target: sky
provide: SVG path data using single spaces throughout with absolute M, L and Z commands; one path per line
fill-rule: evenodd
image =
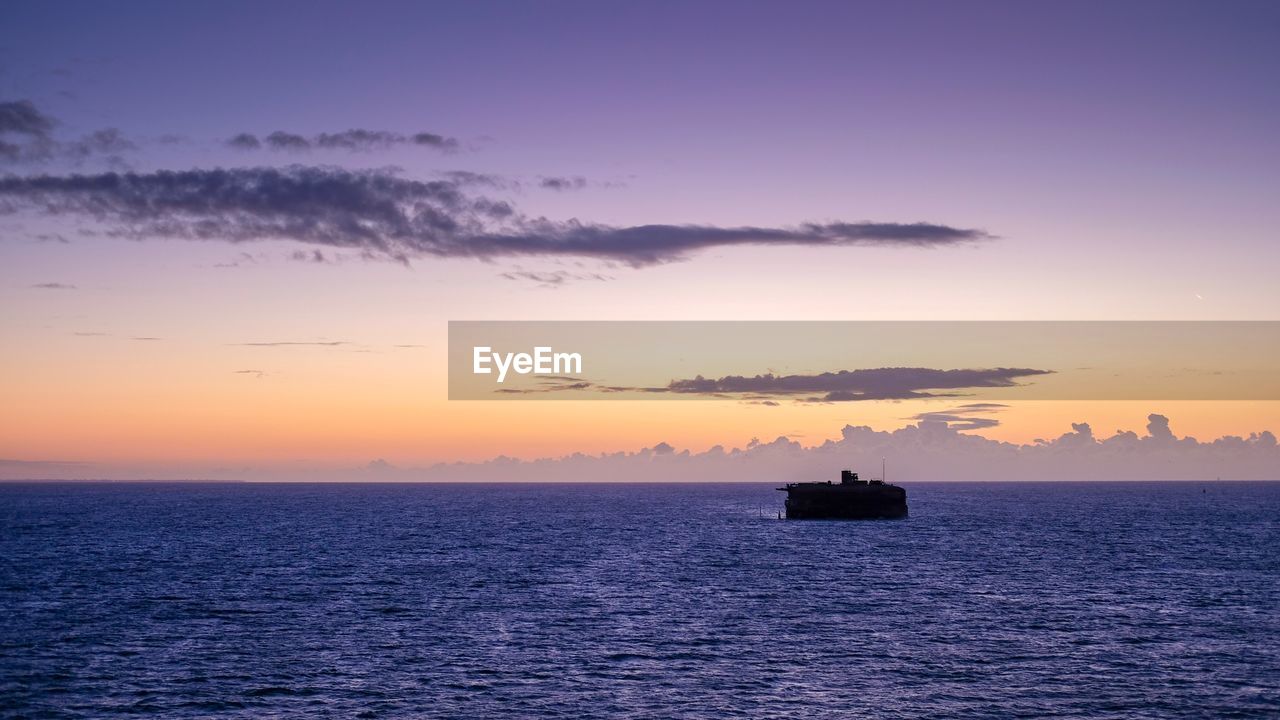
M 765 406 L 740 402 L 478 402 L 447 399 L 447 322 L 461 320 L 1279 320 L 1280 198 L 1280 8 L 1273 3 L 502 3 L 6 3 L 0 31 L 0 347 L 0 477 L 334 478 L 385 466 L 409 469 L 511 456 L 525 460 L 668 447 L 699 453 L 785 437 L 807 449 L 848 440 L 847 426 L 889 433 L 932 423 L 972 441 L 1033 448 L 1088 422 L 1099 446 L 1118 429 L 1145 435 L 1153 413 L 1204 442 L 1280 429 L 1275 401 L 1014 401 L 961 424 L 949 399 Z M 1237 463 L 1240 476 L 1266 475 L 1266 449 Z M 919 479 L 946 479 L 946 468 L 920 465 Z M 1016 472 L 1049 475 L 1043 456 Z M 1233 449 L 1212 464 L 1231 477 Z M 566 480 L 600 472 L 562 465 Z

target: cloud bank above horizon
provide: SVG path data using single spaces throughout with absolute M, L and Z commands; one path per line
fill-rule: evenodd
M 714 447 L 702 452 L 679 450 L 665 441 L 633 451 L 596 454 L 579 453 L 528 460 L 499 456 L 486 461 L 442 463 L 418 467 L 401 467 L 379 458 L 362 467 L 344 468 L 291 463 L 296 469 L 241 467 L 195 470 L 189 467 L 127 467 L 95 462 L 0 459 L 0 480 L 83 479 L 124 480 L 152 479 L 430 482 L 779 482 L 829 479 L 840 469 L 878 468 L 882 459 L 887 460 L 891 482 L 944 481 L 1017 481 L 1280 480 L 1280 446 L 1271 430 L 1255 431 L 1247 437 L 1228 435 L 1208 441 L 1176 436 L 1166 415 L 1149 414 L 1145 434 L 1120 429 L 1107 438 L 1097 436 L 1089 423 L 1071 423 L 1071 432 L 1025 444 L 998 441 L 964 432 L 989 426 L 973 416 L 1000 411 L 1004 404 L 973 403 L 940 413 L 921 413 L 914 424 L 882 432 L 867 426 L 844 425 L 840 438 L 808 446 L 783 435 L 769 442 L 754 438 L 741 448 Z
M 845 425 L 839 438 L 808 447 L 783 435 L 768 443 L 755 439 L 742 448 L 715 447 L 699 453 L 678 450 L 664 441 L 637 451 L 590 455 L 580 454 L 526 461 L 503 456 L 481 463 L 444 463 L 425 468 L 396 468 L 377 460 L 357 474 L 361 479 L 460 481 L 615 481 L 638 482 L 696 481 L 785 481 L 829 479 L 842 468 L 878 468 L 882 459 L 887 459 L 892 481 L 1161 480 L 1280 480 L 1280 448 L 1273 432 L 1263 430 L 1247 437 L 1225 436 L 1206 442 L 1174 435 L 1167 416 L 1149 414 L 1145 435 L 1120 429 L 1109 437 L 1099 438 L 1088 423 L 1072 423 L 1070 433 L 1024 445 L 999 441 L 963 432 L 987 426 L 973 421 L 972 413 L 995 412 L 1004 406 L 984 403 L 960 407 L 944 419 L 925 413 L 916 423 L 891 431 L 878 431 L 866 426 Z

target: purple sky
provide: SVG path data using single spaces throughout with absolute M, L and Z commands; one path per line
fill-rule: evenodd
M 1272 2 L 958 3 L 183 3 L 7 2 L 0 25 L 0 108 L 32 108 L 55 123 L 45 136 L 0 133 L 0 142 L 30 141 L 22 157 L 0 162 L 0 329 L 10 403 L 33 419 L 0 456 L 27 460 L 97 460 L 105 448 L 144 461 L 151 446 L 174 449 L 165 459 L 220 458 L 253 444 L 237 438 L 239 416 L 270 405 L 291 418 L 347 418 L 353 426 L 313 429 L 253 446 L 263 457 L 315 459 L 310 449 L 406 464 L 506 453 L 503 408 L 464 408 L 444 400 L 444 323 L 459 319 L 1279 319 L 1280 199 L 1280 4 Z M 318 146 L 353 128 L 384 134 L 366 151 L 243 149 L 227 141 L 248 132 L 261 144 L 277 130 Z M 773 425 L 829 434 L 844 422 L 888 427 L 928 408 L 879 408 L 866 418 L 797 413 Z M 597 433 L 589 450 L 641 447 L 632 419 L 602 411 L 578 419 Z M 1261 430 L 1276 411 L 1217 409 L 1179 422 L 1216 433 Z M 83 194 L 70 176 L 128 169 L 142 174 L 137 194 Z M 189 429 L 164 415 L 165 400 L 226 403 L 226 413 L 192 416 Z M 730 424 L 741 437 L 661 435 L 681 447 L 745 441 L 759 421 L 744 414 Z M 137 428 L 102 421 L 126 387 L 136 399 Z M 271 217 L 254 215 L 255 191 L 275 182 Z M 390 201 L 441 212 L 427 216 L 380 213 Z M 530 429 L 525 455 L 561 452 Z M 130 240 L 162 229 L 205 240 Z M 653 428 L 686 421 L 651 414 Z M 1018 440 L 1049 430 L 1024 426 Z M 193 214 L 190 201 L 218 200 Z M 322 228 L 294 223 L 325 216 Z M 1012 409 L 1000 431 L 1019 425 Z
M 1279 10 L 1274 3 L 1108 3 L 937 3 L 841 4 L 534 3 L 384 4 L 10 3 L 0 35 L 0 88 L 6 98 L 31 99 L 73 135 L 113 126 L 147 147 L 129 162 L 139 169 L 243 164 L 254 159 L 219 144 L 234 133 L 283 130 L 307 135 L 356 127 L 457 136 L 466 149 L 451 159 L 420 152 L 342 157 L 344 165 L 399 165 L 418 175 L 447 167 L 522 176 L 578 176 L 627 190 L 584 197 L 552 192 L 521 200 L 528 213 L 619 224 L 690 223 L 777 225 L 812 220 L 929 220 L 985 229 L 1019 241 L 1051 243 L 1051 252 L 1016 260 L 1020 265 L 1055 253 L 1099 252 L 1109 264 L 1160 251 L 1169 265 L 1186 269 L 1185 249 L 1210 239 L 1235 261 L 1261 253 L 1273 260 L 1280 157 L 1274 137 L 1280 112 Z M 182 135 L 188 144 L 152 146 L 165 135 Z
M 734 190 L 785 184 L 797 193 L 864 174 L 891 184 L 906 178 L 930 191 L 977 177 L 1013 188 L 1044 184 L 1062 191 L 1089 177 L 1104 184 L 1158 184 L 1133 202 L 1170 185 L 1169 171 L 1194 163 L 1197 177 L 1178 177 L 1179 190 L 1209 192 L 1228 177 L 1235 183 L 1274 181 L 1277 151 L 1273 138 L 1280 98 L 1274 76 L 1280 61 L 1276 40 L 1280 11 L 1274 3 L 964 3 L 638 4 L 562 3 L 352 4 L 315 3 L 8 3 L 0 41 L 0 81 L 6 96 L 32 99 L 73 128 L 118 127 L 135 136 L 178 134 L 209 141 L 241 130 L 315 132 L 370 125 L 405 131 L 427 127 L 499 150 L 478 153 L 465 164 L 550 174 L 685 176 L 690 184 L 712 180 Z M 207 160 L 226 163 L 226 152 L 208 149 Z

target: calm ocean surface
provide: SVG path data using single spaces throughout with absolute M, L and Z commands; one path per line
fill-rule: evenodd
M 1280 484 L 1027 484 L 907 484 L 912 517 L 903 521 L 827 522 L 778 521 L 782 497 L 768 485 L 234 485 L 114 484 L 0 485 L 0 715 L 5 717 L 268 716 L 519 718 L 640 717 L 1280 717 Z

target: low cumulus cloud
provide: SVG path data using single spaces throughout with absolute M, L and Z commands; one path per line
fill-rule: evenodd
M 665 441 L 634 451 L 588 455 L 583 453 L 526 461 L 505 457 L 478 463 L 447 463 L 425 468 L 406 468 L 385 479 L 475 481 L 620 481 L 759 481 L 778 482 L 832 479 L 840 468 L 877 468 L 885 457 L 894 482 L 1010 480 L 1165 480 L 1274 479 L 1280 463 L 1280 448 L 1272 431 L 1254 432 L 1247 437 L 1226 436 L 1210 441 L 1175 436 L 1165 415 L 1151 414 L 1146 436 L 1120 429 L 1108 438 L 1097 438 L 1088 423 L 1073 423 L 1071 433 L 1026 444 L 1008 443 L 969 434 L 947 421 L 925 420 L 891 431 L 878 431 L 866 426 L 845 425 L 836 439 L 808 446 L 786 436 L 769 441 L 753 440 L 741 448 L 714 447 L 701 453 L 678 449 Z
M 350 129 L 345 131 L 308 136 L 282 131 L 275 131 L 260 138 L 253 133 L 240 133 L 228 139 L 225 143 L 232 148 L 249 151 L 263 149 L 301 152 L 315 149 L 365 152 L 390 149 L 396 147 L 419 147 L 447 152 L 457 150 L 460 144 L 457 139 L 430 132 L 404 134 L 380 130 Z
M 734 375 L 715 378 L 676 379 L 663 386 L 619 386 L 589 381 L 581 378 L 540 377 L 532 388 L 499 388 L 495 393 L 512 395 L 585 391 L 608 393 L 636 393 L 669 394 L 738 400 L 776 405 L 779 398 L 808 403 L 831 403 L 879 400 L 900 400 L 962 396 L 966 390 L 1017 387 L 1021 379 L 1050 374 L 1051 370 L 1023 368 L 951 369 L 895 367 L 846 370 L 806 375 L 802 374 L 784 375 L 770 373 L 751 376 Z M 950 411 L 949 416 L 984 413 L 1003 406 L 991 403 L 975 403 Z M 973 423 L 976 419 L 968 417 L 967 422 Z
M 777 483 L 806 480 L 835 479 L 840 468 L 879 469 L 882 457 L 888 460 L 890 481 L 909 485 L 918 481 L 1023 481 L 1200 480 L 1212 494 L 1212 480 L 1274 480 L 1280 463 L 1280 448 L 1272 431 L 1258 431 L 1245 436 L 1230 435 L 1207 441 L 1177 436 L 1167 416 L 1150 414 L 1147 435 L 1121 429 L 1106 437 L 1098 436 L 1087 422 L 1072 423 L 1070 432 L 1024 444 L 998 441 L 965 432 L 944 421 L 922 420 L 897 429 L 880 431 L 866 426 L 846 424 L 833 439 L 806 445 L 787 435 L 770 440 L 753 439 L 739 447 L 715 446 L 699 453 L 660 441 L 636 450 L 591 454 L 581 453 L 527 460 L 501 456 L 482 462 L 441 463 L 426 467 L 396 466 L 379 460 L 362 467 L 327 469 L 311 466 L 295 471 L 245 468 L 202 470 L 200 476 L 212 479 L 351 480 L 468 482 L 708 482 L 743 481 Z M 157 469 L 0 459 L 0 478 L 165 478 L 190 474 L 190 468 Z
M 388 171 L 360 171 L 331 167 L 294 166 L 171 171 L 0 177 L 0 214 L 27 212 L 92 221 L 104 225 L 110 234 L 134 238 L 172 238 L 233 242 L 282 239 L 405 262 L 418 257 L 465 257 L 482 259 L 569 256 L 617 262 L 639 267 L 681 259 L 706 248 L 737 246 L 853 246 L 938 247 L 970 243 L 992 237 L 984 231 L 931 223 L 861 222 L 806 223 L 785 227 L 648 224 L 633 226 L 615 226 L 577 221 L 556 221 L 522 215 L 508 202 L 473 194 L 469 187 L 449 178 L 419 182 Z

